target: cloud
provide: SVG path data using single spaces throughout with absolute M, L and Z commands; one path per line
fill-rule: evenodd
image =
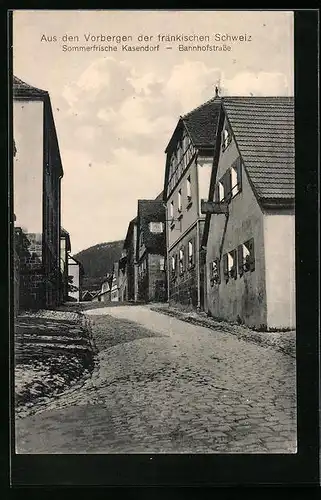
M 85 238 L 88 245 L 109 239 L 109 234 L 113 234 L 114 239 L 121 239 L 125 236 L 129 222 L 136 214 L 138 199 L 154 199 L 163 188 L 164 159 L 162 154 L 141 154 L 136 150 L 119 147 L 114 150 L 113 161 L 95 162 L 86 150 L 79 149 L 67 150 L 63 153 L 64 175 L 62 186 L 62 202 L 63 224 L 65 228 L 72 227 L 72 236 L 73 252 L 79 251 Z M 76 181 L 81 178 L 81 182 Z
M 221 76 L 221 70 L 207 65 L 203 62 L 197 61 L 190 61 L 186 60 L 181 64 L 174 66 L 163 91 L 165 98 L 171 101 L 176 100 L 180 106 L 182 113 L 186 113 L 206 100 L 214 96 L 215 85 Z
M 221 82 L 224 91 L 223 95 L 249 95 L 251 94 L 255 96 L 286 96 L 290 95 L 289 83 L 284 74 L 280 73 L 266 72 L 260 72 L 256 73 L 250 72 L 240 72 L 232 79 Z

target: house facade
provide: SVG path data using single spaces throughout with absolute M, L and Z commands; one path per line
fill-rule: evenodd
M 122 250 L 122 255 L 118 263 L 118 272 L 119 294 L 119 300 L 123 302 L 128 300 L 128 283 L 127 262 L 127 254 L 125 250 Z
M 118 278 L 119 270 L 119 263 L 115 262 L 113 267 L 113 271 L 111 281 L 111 293 L 110 291 L 111 297 L 111 301 L 114 302 L 118 302 L 119 300 L 119 276 Z
M 155 301 L 165 301 L 167 297 L 166 288 L 166 276 L 165 261 L 166 249 L 165 222 L 166 214 L 164 204 L 162 200 L 138 200 L 137 225 L 137 249 L 136 253 L 137 273 L 137 300 L 146 302 Z
M 68 300 L 73 301 L 80 302 L 82 298 L 82 285 L 84 272 L 82 264 L 74 257 L 68 254 L 68 269 L 69 285 Z
M 129 301 L 136 301 L 138 293 L 137 292 L 137 268 L 136 264 L 137 242 L 137 217 L 136 217 L 130 221 L 124 243 L 123 247 L 126 257 L 126 265 L 125 269 L 126 279 L 126 289 L 124 293 L 124 300 Z
M 61 189 L 61 180 L 63 176 L 63 172 L 53 114 L 50 99 L 48 92 L 31 86 L 13 76 L 13 131 L 15 146 L 15 151 L 13 167 L 13 182 L 14 192 L 13 207 L 16 218 L 16 226 L 20 227 L 29 242 L 28 251 L 19 264 L 22 270 L 20 284 L 20 307 L 25 308 L 53 307 L 59 304 L 61 300 L 60 247 Z
M 101 289 L 95 298 L 97 298 L 97 301 L 102 302 L 110 302 L 111 300 L 111 280 L 109 276 L 108 275 L 102 284 Z M 93 295 L 92 293 L 92 299 L 90 300 L 93 300 L 94 293 Z
M 201 244 L 204 227 L 205 217 L 201 212 L 201 199 L 208 196 L 213 159 L 216 132 L 220 106 L 220 100 L 217 96 L 179 119 L 177 126 L 166 149 L 166 164 L 163 200 L 166 205 L 167 279 L 168 299 L 170 303 L 179 303 L 202 309 L 204 308 L 205 283 L 204 272 L 204 263 L 202 259 Z
M 219 125 L 216 136 L 216 152 L 207 204 L 203 207 L 206 214 L 206 221 L 202 244 L 206 249 L 206 273 L 207 293 L 205 298 L 206 310 L 214 317 L 237 322 L 265 330 L 295 327 L 295 227 L 294 204 L 294 105 L 292 97 L 222 97 L 221 102 Z
M 61 302 L 64 302 L 68 300 L 68 256 L 71 250 L 70 235 L 65 229 L 61 228 L 60 237 L 60 269 L 62 282 L 61 287 Z

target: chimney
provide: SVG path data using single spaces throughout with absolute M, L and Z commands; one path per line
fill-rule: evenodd
M 219 97 L 219 89 L 217 85 L 215 88 L 215 97 Z

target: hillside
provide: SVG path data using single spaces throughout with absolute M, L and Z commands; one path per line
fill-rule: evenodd
M 124 241 L 119 241 L 100 243 L 79 252 L 75 256 L 83 265 L 85 273 L 83 283 L 83 289 L 96 290 L 101 287 L 102 280 L 107 274 L 112 272 L 114 262 L 120 259 Z

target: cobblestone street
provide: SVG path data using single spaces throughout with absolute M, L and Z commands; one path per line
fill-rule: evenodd
M 35 415 L 16 419 L 17 453 L 296 453 L 296 398 L 295 359 L 269 346 L 262 346 L 242 339 L 233 334 L 190 324 L 152 310 L 146 306 L 110 306 L 90 309 L 84 312 L 91 322 L 92 333 L 98 352 L 96 363 L 92 376 L 39 409 Z

